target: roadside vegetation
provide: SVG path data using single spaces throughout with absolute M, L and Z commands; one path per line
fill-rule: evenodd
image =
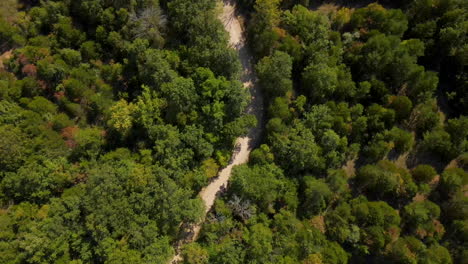
M 465 263 L 468 258 L 467 171 L 468 130 L 467 69 L 467 1 L 440 0 L 380 1 L 373 3 L 362 1 L 347 1 L 343 7 L 339 1 L 320 5 L 320 1 L 245 0 L 240 7 L 247 16 L 246 23 L 251 49 L 255 52 L 259 82 L 267 98 L 266 136 L 261 146 L 252 152 L 249 164 L 236 168 L 227 193 L 217 201 L 203 228 L 199 241 L 186 248 L 187 263 L 287 263 L 318 264 L 371 263 Z
M 86 0 L 76 1 L 2 1 L 0 17 L 0 51 L 3 61 L 0 76 L 0 263 L 166 263 L 174 254 L 172 245 L 177 239 L 181 223 L 199 221 L 205 211 L 197 193 L 229 160 L 235 137 L 245 134 L 248 128 L 255 124 L 255 118 L 242 114 L 250 98 L 239 80 L 240 65 L 236 52 L 228 46 L 228 34 L 219 20 L 215 1 L 155 1 L 151 0 L 123 1 Z
M 468 258 L 468 55 L 468 2 L 463 0 L 356 1 L 284 0 L 235 0 L 243 21 L 258 80 L 265 99 L 265 131 L 259 147 L 252 151 L 248 164 L 235 167 L 226 192 L 222 193 L 205 219 L 198 241 L 184 246 L 182 253 L 185 264 L 343 264 L 348 263 L 465 264 Z M 0 9 L 0 223 L 0 264 L 166 263 L 172 258 L 184 224 L 204 220 L 204 206 L 197 194 L 229 162 L 236 137 L 245 135 L 257 122 L 254 116 L 244 114 L 251 97 L 240 81 L 242 70 L 237 51 L 229 46 L 229 35 L 219 18 L 222 9 L 216 0 L 3 0 Z

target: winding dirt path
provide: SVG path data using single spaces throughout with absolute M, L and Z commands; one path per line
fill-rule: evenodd
M 230 35 L 230 45 L 238 51 L 243 70 L 241 78 L 245 89 L 249 89 L 252 99 L 250 104 L 247 109 L 247 114 L 254 114 L 258 121 L 257 127 L 251 129 L 247 136 L 236 139 L 236 145 L 229 165 L 220 171 L 216 179 L 203 189 L 199 194 L 205 205 L 205 215 L 211 209 L 220 190 L 226 187 L 232 171 L 233 167 L 247 162 L 252 149 L 259 144 L 263 123 L 263 98 L 256 83 L 256 77 L 253 68 L 253 59 L 246 45 L 245 36 L 244 32 L 235 9 L 235 1 L 231 0 L 223 0 L 223 11 L 220 18 L 224 25 L 225 29 Z M 203 222 L 194 225 L 186 226 L 186 235 L 179 242 L 176 246 L 176 256 L 172 259 L 171 263 L 177 263 L 181 261 L 180 249 L 185 244 L 195 241 L 198 237 Z

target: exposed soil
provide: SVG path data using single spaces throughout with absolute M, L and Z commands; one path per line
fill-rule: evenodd
M 0 70 L 4 68 L 3 62 L 11 58 L 12 56 L 12 50 L 8 50 L 10 51 L 7 51 L 0 55 Z
M 351 178 L 355 176 L 356 168 L 356 159 L 351 159 L 353 160 L 349 160 L 342 166 L 341 170 L 342 168 L 345 172 L 348 178 Z
M 259 88 L 256 84 L 256 77 L 253 68 L 253 59 L 246 45 L 245 36 L 241 22 L 241 15 L 236 13 L 235 2 L 230 0 L 223 0 L 223 11 L 220 18 L 224 25 L 225 29 L 230 35 L 230 45 L 239 52 L 239 57 L 243 68 L 241 79 L 245 89 L 249 89 L 251 94 L 251 102 L 247 109 L 247 114 L 254 114 L 258 121 L 257 127 L 251 129 L 247 136 L 238 138 L 229 165 L 222 169 L 214 180 L 209 185 L 202 189 L 199 194 L 205 205 L 205 215 L 209 212 L 221 190 L 226 189 L 233 167 L 247 162 L 252 149 L 259 144 L 263 125 L 263 98 Z M 195 241 L 199 235 L 203 222 L 195 224 L 183 225 L 184 232 L 183 237 L 176 246 L 176 256 L 172 259 L 171 263 L 179 263 L 182 259 L 180 252 L 182 245 Z

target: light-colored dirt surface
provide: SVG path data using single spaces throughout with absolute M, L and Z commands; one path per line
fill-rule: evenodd
M 457 159 L 453 159 L 453 160 L 449 162 L 446 166 L 444 170 L 446 170 L 452 168 L 457 168 L 458 166 L 458 161 Z
M 199 194 L 205 205 L 205 215 L 210 210 L 214 203 L 218 193 L 227 186 L 233 167 L 247 162 L 251 151 L 259 142 L 261 134 L 261 129 L 263 122 L 263 99 L 258 87 L 255 85 L 256 81 L 256 77 L 253 68 L 252 57 L 246 45 L 244 32 L 237 14 L 236 14 L 234 1 L 225 0 L 222 14 L 220 18 L 224 24 L 225 30 L 230 34 L 230 45 L 238 51 L 243 70 L 241 78 L 245 88 L 250 90 L 252 99 L 250 104 L 247 109 L 247 114 L 254 114 L 258 121 L 257 127 L 251 129 L 247 136 L 236 139 L 236 147 L 233 153 L 232 158 L 228 166 L 223 169 L 219 172 L 218 177 L 202 190 Z M 180 249 L 185 244 L 196 240 L 200 232 L 202 223 L 198 223 L 187 227 L 186 237 L 181 240 L 176 247 L 177 254 L 170 263 L 177 263 L 181 261 Z
M 12 56 L 12 50 L 10 50 L 0 55 L 0 69 L 3 69 L 4 65 L 3 66 L 3 62 L 11 58 Z
M 348 178 L 351 178 L 355 176 L 356 168 L 355 169 L 356 163 L 356 159 L 351 159 L 353 160 L 349 160 L 340 168 L 344 170 Z
M 396 158 L 394 162 L 397 166 L 401 168 L 408 169 L 407 165 L 407 161 L 409 153 L 407 152 L 398 156 L 398 158 Z

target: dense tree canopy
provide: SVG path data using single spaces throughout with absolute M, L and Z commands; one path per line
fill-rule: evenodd
M 221 193 L 207 216 L 197 193 L 229 163 L 236 138 L 247 134 L 258 121 L 246 111 L 251 95 L 241 82 L 243 71 L 237 50 L 229 45 L 229 33 L 225 31 L 220 16 L 222 0 L 47 0 L 3 0 L 0 6 L 0 263 L 168 263 L 186 225 L 204 220 L 199 239 L 182 247 L 185 264 L 227 263 L 232 264 L 346 264 L 371 263 L 438 264 L 465 263 L 468 258 L 468 87 L 467 63 L 468 3 L 462 0 L 357 1 L 257 0 L 234 0 L 240 12 L 258 83 L 257 87 L 264 95 L 264 120 L 258 120 L 264 130 L 246 165 L 235 166 L 226 192 Z
M 252 152 L 250 163 L 236 169 L 228 191 L 216 204 L 202 230 L 202 235 L 196 246 L 201 248 L 207 263 L 465 263 L 468 256 L 466 234 L 466 141 L 466 78 L 466 15 L 468 6 L 460 0 L 424 1 L 330 1 L 258 1 L 237 1 L 248 15 L 247 28 L 251 47 L 255 55 L 259 83 L 266 96 L 266 134 L 262 145 Z
M 228 36 L 219 20 L 215 1 L 118 1 L 87 0 L 83 1 L 8 1 L 12 8 L 0 10 L 0 74 L 0 198 L 1 212 L 0 263 L 164 263 L 173 256 L 172 242 L 177 238 L 181 222 L 200 222 L 204 208 L 196 194 L 228 159 L 235 139 L 256 123 L 252 116 L 243 115 L 248 102 L 248 93 L 238 81 L 240 66 L 235 50 L 228 46 Z

